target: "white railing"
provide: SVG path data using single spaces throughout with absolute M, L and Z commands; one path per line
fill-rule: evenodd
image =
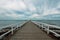
M 24 25 L 27 21 L 23 21 L 25 22 L 15 24 L 9 25 L 6 27 L 11 27 L 11 29 L 5 33 L 1 35 L 0 36 L 0 40 L 6 35 L 11 32 L 11 34 L 14 34 L 14 30 L 15 30 Z M 19 24 L 19 25 L 18 26 L 18 24 Z M 14 27 L 15 26 L 17 27 Z
M 40 28 L 42 28 L 42 30 L 46 31 L 48 35 L 50 32 L 54 34 L 54 36 L 56 36 L 56 37 L 60 37 L 60 34 L 57 33 L 57 32 L 60 32 L 60 27 L 59 26 L 51 25 L 50 24 L 42 23 L 42 22 L 36 22 L 36 21 L 32 21 L 34 24 L 38 25 Z M 53 30 L 49 29 L 52 28 Z M 56 28 L 56 29 L 53 29 L 53 28 Z M 57 29 L 59 29 L 58 31 Z M 57 32 L 56 31 L 57 30 Z

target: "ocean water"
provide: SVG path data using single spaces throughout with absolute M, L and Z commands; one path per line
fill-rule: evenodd
M 8 25 L 12 24 L 21 23 L 27 20 L 8 20 L 10 21 L 6 20 L 0 20 L 0 29 L 3 28 Z M 48 24 L 55 25 L 60 27 L 60 20 L 36 20 L 34 21 L 46 23 Z
M 53 25 L 59 26 L 60 28 L 60 20 L 37 20 L 37 22 L 41 22 Z
M 22 23 L 24 21 L 22 20 L 0 20 L 0 29 L 4 28 L 5 26 L 18 23 Z

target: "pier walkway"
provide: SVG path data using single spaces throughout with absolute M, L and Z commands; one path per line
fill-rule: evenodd
M 50 37 L 44 32 L 40 29 L 33 23 L 30 21 L 29 22 L 25 24 L 22 28 L 15 33 L 9 40 L 56 40 Z

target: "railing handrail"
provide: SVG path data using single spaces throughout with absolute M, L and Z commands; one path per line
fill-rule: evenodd
M 10 26 L 16 25 L 17 23 L 13 24 L 9 24 L 5 26 L 1 26 L 3 27 L 0 29 L 6 28 Z
M 60 28 L 59 26 L 48 24 L 46 23 L 42 23 L 46 25 L 47 25 L 51 27 L 58 28 Z M 43 22 L 39 22 L 41 23 Z
M 6 28 L 10 26 L 13 26 L 20 23 L 21 22 L 17 22 L 19 23 L 9 24 L 5 26 L 1 26 L 2 28 L 0 30 L 4 28 Z
M 13 28 L 12 25 L 10 25 L 11 26 L 11 29 L 5 33 L 1 35 L 0 35 L 0 39 L 2 39 L 6 34 L 10 33 L 11 31 L 13 35 L 13 30 L 15 30 L 17 27 Z M 25 24 L 27 21 L 25 21 L 20 23 L 21 25 L 20 25 L 20 28 L 22 25 Z M 17 23 L 13 25 L 15 25 L 18 26 L 18 24 Z M 17 24 L 17 25 L 16 24 Z
M 37 22 L 37 23 L 41 24 L 39 23 L 46 25 L 47 27 L 47 25 L 53 28 L 57 28 L 60 29 L 60 27 L 58 26 L 49 24 L 41 22 Z M 36 22 L 35 20 L 34 22 Z
M 49 27 L 55 26 L 54 28 L 57 28 L 57 26 L 53 25 L 50 25 L 45 23 L 33 21 L 32 22 L 38 25 L 39 27 L 41 23 L 42 25 L 42 30 L 43 28 L 43 26 L 45 28 L 45 32 L 46 30 L 48 35 L 50 31 L 51 32 L 56 35 L 53 36 L 60 37 L 60 34 L 59 34 L 54 31 L 49 29 Z M 48 28 L 45 27 L 43 25 L 46 25 L 47 27 Z M 58 28 L 59 30 L 60 28 L 60 27 Z
M 11 30 L 9 30 L 9 31 L 1 35 L 0 38 L 1 39 L 7 34 L 11 32 Z

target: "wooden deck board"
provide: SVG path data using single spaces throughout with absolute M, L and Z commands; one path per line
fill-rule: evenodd
M 53 39 L 50 37 L 44 32 L 38 28 L 36 27 L 37 26 L 32 23 L 33 22 L 28 22 L 28 23 L 24 25 L 24 26 L 21 30 L 17 31 L 18 32 L 14 34 L 10 39 L 11 40 L 56 40 L 54 39 Z

